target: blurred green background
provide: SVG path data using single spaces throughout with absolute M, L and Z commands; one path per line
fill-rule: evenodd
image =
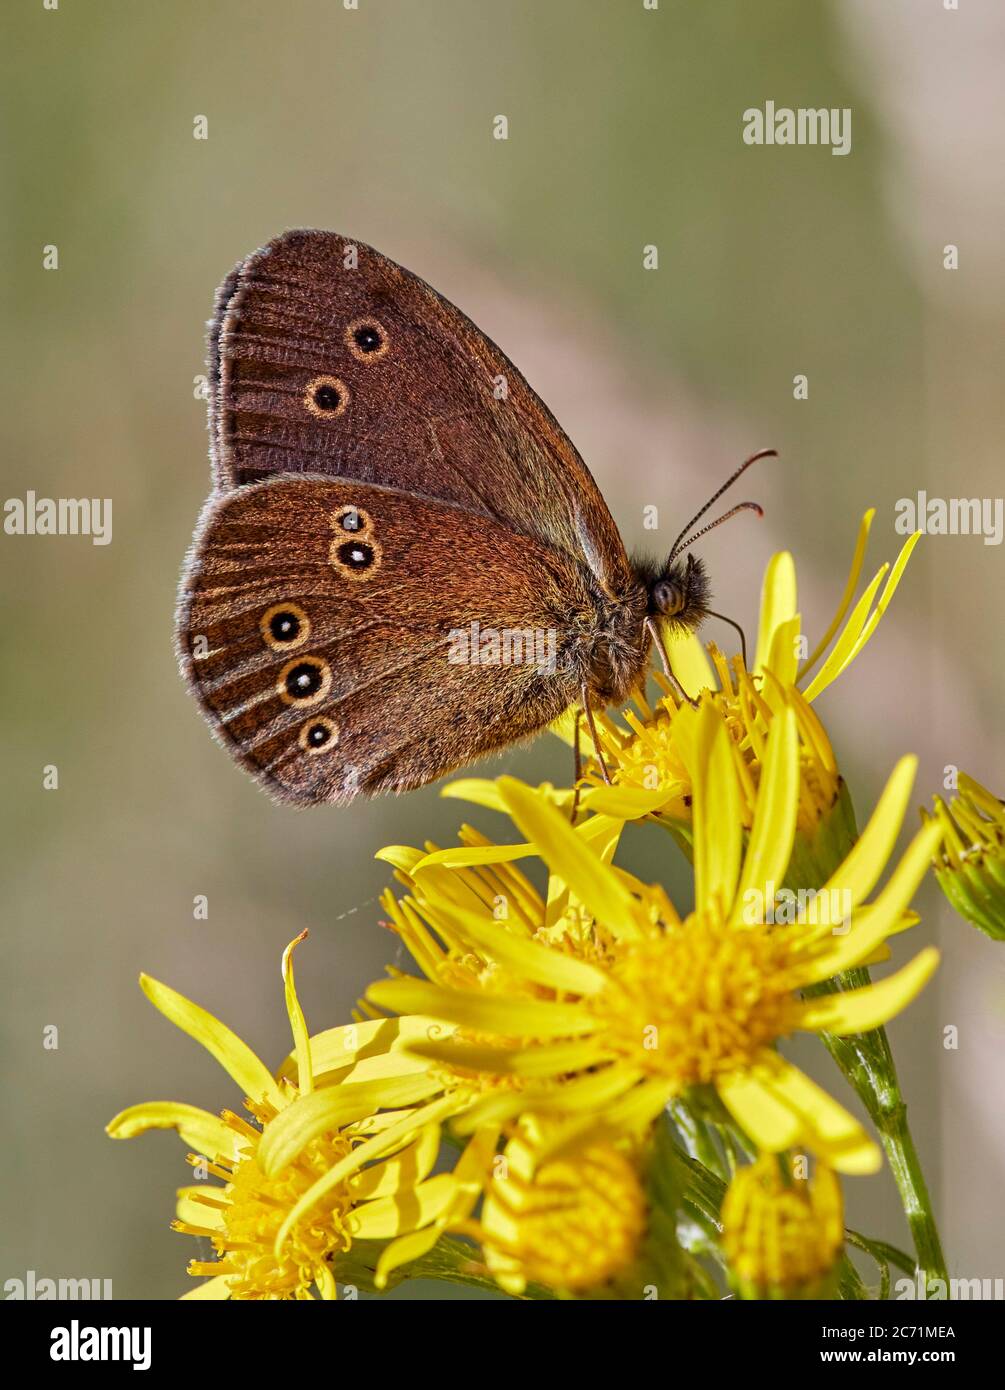
M 306 812 L 273 806 L 215 745 L 175 671 L 171 627 L 177 575 L 208 481 L 204 408 L 196 390 L 213 290 L 237 259 L 290 225 L 326 226 L 377 245 L 456 301 L 523 369 L 589 461 L 628 543 L 667 548 L 681 523 L 744 454 L 771 443 L 783 456 L 747 481 L 767 520 L 741 519 L 703 544 L 719 605 L 753 630 L 760 573 L 772 550 L 788 546 L 798 559 L 806 632 L 819 634 L 840 594 L 861 511 L 877 506 L 870 561 L 895 555 L 894 502 L 915 494 L 993 497 L 1002 487 L 1003 184 L 1002 13 L 995 0 L 866 3 L 586 0 L 336 0 L 62 0 L 55 12 L 29 0 L 8 7 L 1 85 L 5 496 L 112 497 L 115 540 L 2 536 L 4 713 L 3 1277 L 112 1277 L 117 1297 L 177 1297 L 193 1243 L 168 1231 L 174 1188 L 188 1179 L 181 1148 L 170 1134 L 113 1145 L 102 1127 L 125 1104 L 163 1096 L 218 1108 L 237 1100 L 228 1078 L 146 1004 L 135 981 L 142 968 L 199 1000 L 275 1061 L 289 1049 L 278 965 L 283 945 L 306 925 L 313 935 L 297 959 L 301 994 L 313 1028 L 344 1021 L 355 998 L 397 953 L 374 900 L 389 878 L 372 854 L 385 843 L 449 842 L 464 808 L 430 789 L 399 799 Z M 922 754 L 918 800 L 941 788 L 946 763 L 1005 784 L 1000 737 L 1002 552 L 972 537 L 925 538 L 875 645 L 820 705 L 862 815 L 901 751 Z M 940 937 L 946 954 L 939 980 L 891 1031 L 954 1273 L 1003 1274 L 1001 1054 L 1005 1038 L 1005 957 L 930 897 L 913 943 Z M 743 145 L 742 111 L 770 99 L 780 106 L 852 107 L 852 151 Z M 848 1182 L 851 1224 L 907 1243 L 888 1174 Z M 545 736 L 485 769 L 567 781 L 567 752 Z M 625 864 L 683 888 L 684 879 L 658 830 L 627 835 Z M 802 1052 L 824 1081 L 840 1085 L 826 1055 Z M 660 507 L 659 537 L 641 528 L 647 504 Z M 960 245 L 960 270 L 943 269 L 945 244 Z M 472 816 L 489 834 L 506 832 L 488 811 Z M 495 115 L 509 117 L 509 141 L 491 138 Z M 59 790 L 42 790 L 46 764 L 58 765 Z M 645 245 L 658 246 L 659 270 L 642 270 Z M 41 268 L 47 244 L 59 246 L 59 270 Z M 42 1029 L 58 1026 L 59 1050 L 43 1050 Z M 793 399 L 795 374 L 809 377 L 809 399 Z M 193 920 L 196 894 L 209 897 L 208 921 Z M 942 1047 L 947 1024 L 960 1029 L 959 1050 Z M 195 116 L 207 116 L 209 140 L 193 139 Z

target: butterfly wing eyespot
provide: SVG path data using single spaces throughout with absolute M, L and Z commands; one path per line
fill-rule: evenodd
M 311 631 L 311 623 L 306 613 L 298 604 L 291 602 L 280 602 L 267 609 L 260 619 L 260 629 L 265 643 L 275 651 L 292 651 L 308 642 Z
M 323 716 L 317 716 L 304 723 L 298 736 L 298 744 L 303 751 L 312 756 L 333 751 L 338 743 L 338 728 L 334 720 Z
M 349 405 L 350 394 L 344 382 L 334 376 L 322 375 L 310 380 L 304 391 L 303 402 L 307 410 L 316 418 L 327 421 L 342 416 Z
M 285 704 L 301 707 L 312 705 L 324 699 L 330 690 L 332 679 L 331 669 L 325 659 L 312 655 L 295 657 L 283 666 L 276 684 L 277 693 Z
M 374 526 L 372 518 L 367 511 L 352 504 L 345 504 L 332 513 L 330 517 L 330 524 L 333 531 L 338 535 L 344 534 L 362 539 L 369 539 L 372 534 Z
M 329 560 L 331 565 L 341 576 L 354 582 L 368 581 L 379 571 L 382 557 L 381 547 L 372 534 L 363 539 L 333 540 L 329 550 Z
M 347 327 L 345 333 L 345 342 L 351 354 L 356 360 L 369 364 L 376 362 L 386 355 L 389 345 L 387 332 L 377 320 L 372 318 L 360 318 L 351 322 Z

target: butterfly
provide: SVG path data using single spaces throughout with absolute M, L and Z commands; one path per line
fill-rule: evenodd
M 186 561 L 177 608 L 177 644 L 182 671 L 216 736 L 274 798 L 299 804 L 350 803 L 356 796 L 411 789 L 537 733 L 573 705 L 581 708 L 596 738 L 594 711 L 623 702 L 647 669 L 654 643 L 668 670 L 660 625 L 692 631 L 711 613 L 705 567 L 689 551 L 696 521 L 758 454 L 747 460 L 690 522 L 663 563 L 631 560 L 596 483 L 570 440 L 512 363 L 470 320 L 417 276 L 360 242 L 326 231 L 293 229 L 244 259 L 220 286 L 209 328 L 209 422 L 213 482 Z

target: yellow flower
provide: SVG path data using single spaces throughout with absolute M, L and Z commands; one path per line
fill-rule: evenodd
M 409 1050 L 438 1064 L 464 1096 L 453 1125 L 463 1133 L 531 1111 L 565 1116 L 573 1132 L 595 1114 L 628 1133 L 642 1133 L 670 1099 L 698 1087 L 711 1087 L 761 1150 L 776 1152 L 804 1141 L 844 1172 L 874 1171 L 880 1152 L 846 1110 L 778 1054 L 774 1044 L 796 1031 L 854 1034 L 874 1029 L 908 1005 L 934 971 L 938 954 L 930 948 L 883 982 L 806 999 L 799 991 L 886 955 L 885 939 L 906 925 L 905 910 L 942 835 L 938 825 L 921 829 L 875 902 L 865 903 L 888 862 L 907 804 L 916 762 L 907 757 L 898 764 L 861 839 L 817 895 L 775 912 L 795 840 L 800 784 L 798 719 L 790 705 L 779 710 L 765 743 L 761 777 L 745 856 L 739 805 L 742 793 L 730 734 L 716 706 L 707 703 L 696 718 L 693 792 L 695 911 L 681 921 L 662 889 L 646 887 L 606 861 L 590 841 L 589 824 L 575 828 L 549 801 L 510 777 L 498 779 L 498 793 L 515 821 L 568 893 L 578 928 L 551 923 L 545 932 L 531 918 L 495 921 L 486 904 L 467 903 L 443 880 L 444 854 L 427 884 L 418 858 L 411 868 L 426 896 L 402 908 L 426 949 L 418 958 L 429 979 L 396 978 L 372 985 L 366 997 L 379 1008 L 432 1016 L 457 1029 L 449 1039 L 409 1043 Z M 423 920 L 432 922 L 445 948 L 437 956 Z M 481 1077 L 480 1095 L 464 1079 Z M 464 965 L 463 983 L 454 976 L 455 962 Z
M 309 1037 L 295 987 L 291 955 L 306 931 L 283 954 L 283 974 L 294 1048 L 275 1076 L 240 1038 L 213 1016 L 162 983 L 141 975 L 141 987 L 157 1009 L 206 1048 L 240 1087 L 253 1124 L 227 1109 L 219 1117 L 194 1106 L 173 1102 L 149 1102 L 129 1107 L 106 1127 L 113 1138 L 129 1138 L 153 1129 L 174 1129 L 195 1152 L 187 1156 L 198 1174 L 218 1177 L 223 1185 L 200 1183 L 180 1189 L 175 1230 L 211 1241 L 217 1259 L 190 1262 L 188 1273 L 209 1278 L 184 1297 L 216 1299 L 285 1299 L 335 1296 L 334 1259 L 351 1245 L 351 1220 L 375 1193 L 407 1193 L 426 1177 L 436 1160 L 440 1129 L 417 1104 L 436 1091 L 422 1065 L 401 1050 L 413 1031 L 425 1037 L 430 1021 L 360 1023 Z M 360 1173 L 361 1156 L 381 1146 L 394 1154 Z M 327 1175 L 341 1167 L 343 1180 L 331 1184 Z M 320 1195 L 306 1206 L 304 1199 L 321 1187 Z
M 960 773 L 958 794 L 948 806 L 941 797 L 934 798 L 935 817 L 944 830 L 944 840 L 935 860 L 936 876 L 948 900 L 959 914 L 997 941 L 1005 939 L 1005 803 L 971 777 Z M 931 819 L 923 809 L 923 821 Z
M 388 1241 L 378 1260 L 375 1284 L 384 1289 L 393 1270 L 425 1255 L 447 1231 L 474 1237 L 481 1245 L 481 1263 L 504 1291 L 520 1297 L 534 1283 L 566 1295 L 598 1291 L 631 1267 L 648 1228 L 649 1210 L 636 1147 L 594 1127 L 584 1134 L 568 1136 L 555 1120 L 524 1112 L 502 1152 L 498 1153 L 500 1126 L 483 1123 L 472 1136 L 452 1171 L 429 1177 L 408 1194 L 390 1193 L 354 1214 L 350 1221 L 354 1237 Z M 483 1204 L 477 1221 L 471 1216 L 480 1200 Z M 480 1267 L 472 1250 L 471 1268 Z
M 834 618 L 816 648 L 800 666 L 801 632 L 794 562 L 790 552 L 777 553 L 768 564 L 763 581 L 757 647 L 750 671 L 739 654 L 729 660 L 711 643 L 706 651 L 692 633 L 672 641 L 669 650 L 674 674 L 681 686 L 702 704 L 711 703 L 719 710 L 730 733 L 740 782 L 740 813 L 745 827 L 752 822 L 765 740 L 773 719 L 781 709 L 793 708 L 797 719 L 801 771 L 798 817 L 799 833 L 810 836 L 838 806 L 843 788 L 833 750 L 812 703 L 853 662 L 874 633 L 897 588 L 919 534 L 909 537 L 892 568 L 884 564 L 852 608 L 874 511 L 863 517 L 847 586 Z M 601 785 L 597 767 L 588 774 L 592 787 L 582 792 L 579 804 L 585 810 L 628 820 L 650 815 L 685 823 L 690 819 L 696 711 L 674 696 L 666 679 L 655 676 L 665 694 L 652 705 L 641 688 L 633 697 L 638 710 L 624 713 L 624 726 L 601 714 L 596 720 L 613 786 Z M 469 780 L 453 793 L 480 800 L 478 781 Z M 570 739 L 571 720 L 565 716 L 554 729 Z M 834 644 L 815 677 L 808 677 L 836 636 Z
M 600 1286 L 624 1273 L 636 1258 L 648 1224 L 647 1197 L 636 1159 L 609 1138 L 588 1135 L 552 1154 L 546 1144 L 547 1129 L 537 1116 L 526 1115 L 493 1169 L 479 1221 L 468 1228 L 479 1240 L 486 1265 L 504 1291 L 520 1296 L 531 1282 L 568 1294 L 596 1292 Z
M 727 1259 L 734 1288 L 745 1298 L 827 1298 L 836 1266 L 843 1248 L 843 1202 L 838 1178 L 825 1163 L 818 1164 L 812 1180 L 794 1178 L 776 1155 L 762 1155 L 753 1163 L 738 1169 L 729 1185 L 721 1210 L 723 1252 Z

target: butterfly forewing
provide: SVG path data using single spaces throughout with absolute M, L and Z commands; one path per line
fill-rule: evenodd
M 453 503 L 571 555 L 589 567 L 606 593 L 617 596 L 631 581 L 630 567 L 617 528 L 589 471 L 550 413 L 509 360 L 457 309 L 417 277 L 364 244 L 327 232 L 292 230 L 239 264 L 221 287 L 210 332 L 211 423 L 215 480 L 221 490 L 278 475 L 305 473 L 354 478 Z

